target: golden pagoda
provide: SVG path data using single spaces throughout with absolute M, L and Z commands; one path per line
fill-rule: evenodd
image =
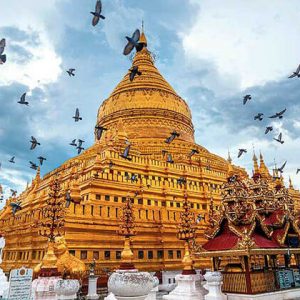
M 95 260 L 98 267 L 113 269 L 120 265 L 123 239 L 115 233 L 119 227 L 119 217 L 124 203 L 128 194 L 136 195 L 132 199 L 134 207 L 136 237 L 129 243 L 133 253 L 132 263 L 140 270 L 156 271 L 161 270 L 182 269 L 182 261 L 184 254 L 184 244 L 178 241 L 177 232 L 185 195 L 189 200 L 192 211 L 205 217 L 197 226 L 197 243 L 204 243 L 204 233 L 209 225 L 208 218 L 210 202 L 217 211 L 221 200 L 220 188 L 227 180 L 228 165 L 242 176 L 247 176 L 244 169 L 231 165 L 228 161 L 210 152 L 203 147 L 195 143 L 191 112 L 187 104 L 163 77 L 155 66 L 151 53 L 148 49 L 146 36 L 143 32 L 141 39 L 144 48 L 134 56 L 133 63 L 143 73 L 131 82 L 127 73 L 108 98 L 104 100 L 98 111 L 96 126 L 101 126 L 107 129 L 99 141 L 96 135 L 94 144 L 79 155 L 66 161 L 59 167 L 41 178 L 39 171 L 28 187 L 18 197 L 7 199 L 5 207 L 0 211 L 0 232 L 6 239 L 2 267 L 6 272 L 13 268 L 24 266 L 33 268 L 41 262 L 47 248 L 47 239 L 39 235 L 35 223 L 43 218 L 42 210 L 49 196 L 49 187 L 54 178 L 59 175 L 62 190 L 69 195 L 70 202 L 65 212 L 64 222 L 64 238 L 66 242 L 64 249 L 88 265 Z M 195 259 L 194 268 L 209 266 L 209 259 Z M 10 203 L 19 200 L 22 208 L 13 215 Z M 166 143 L 166 139 L 173 132 L 180 134 L 170 143 Z M 128 155 L 123 156 L 124 148 L 130 149 Z M 299 200 L 299 192 L 294 190 L 295 197 Z M 183 177 L 185 184 L 180 181 Z

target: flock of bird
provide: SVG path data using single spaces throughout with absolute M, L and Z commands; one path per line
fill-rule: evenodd
M 279 120 L 283 118 L 285 113 L 287 109 L 285 107 L 284 109 L 268 117 L 268 118 L 273 119 L 279 119 Z M 282 137 L 282 133 L 280 132 L 278 136 L 272 139 L 281 144 L 284 144 L 284 141 Z M 252 96 L 250 94 L 246 94 L 243 98 L 243 105 L 246 105 L 248 101 L 252 100 Z M 264 118 L 264 113 L 259 112 L 261 113 L 256 113 L 258 114 L 254 116 L 254 120 L 262 121 Z M 298 77 L 299 79 L 300 75 L 300 65 L 299 65 L 296 71 L 291 75 L 288 78 Z M 238 158 L 239 158 L 245 153 L 247 153 L 247 149 L 241 148 L 238 152 Z M 265 129 L 265 132 L 263 133 L 267 134 L 272 131 L 273 131 L 273 126 L 268 125 Z M 283 170 L 286 165 L 287 161 L 285 161 L 281 167 L 277 168 L 276 169 L 281 173 L 283 173 Z M 297 175 L 300 171 L 299 167 L 296 171 Z
M 134 49 L 138 52 L 142 50 L 144 45 L 140 41 L 140 33 L 139 29 L 136 29 L 131 37 L 126 36 L 127 43 L 124 48 L 123 53 L 126 56 L 130 54 Z M 104 20 L 105 18 L 102 14 L 102 5 L 101 0 L 97 0 L 95 7 L 95 11 L 90 12 L 93 16 L 92 21 L 92 25 L 95 26 L 98 24 L 100 19 Z M 79 155 L 84 149 L 83 145 L 84 140 L 80 139 L 73 139 L 69 145 L 76 148 Z M 2 39 L 0 42 L 0 64 L 6 63 L 6 54 L 4 54 L 6 44 L 6 40 Z M 137 65 L 130 68 L 129 80 L 132 82 L 136 76 L 141 76 L 142 74 Z M 131 162 L 130 149 L 131 145 L 129 141 L 126 141 L 127 144 L 124 150 L 119 156 Z M 109 130 L 106 128 L 97 124 L 95 128 L 95 135 L 98 141 L 101 139 L 104 131 Z M 180 136 L 180 134 L 174 130 L 165 140 L 165 144 L 171 144 L 174 140 Z M 171 152 L 170 154 L 167 150 L 162 150 L 162 156 L 165 158 L 167 163 L 174 163 Z M 31 142 L 30 150 L 34 150 L 38 146 L 42 146 L 34 136 L 31 136 L 30 144 Z M 282 119 L 285 112 L 286 112 L 286 108 L 270 116 L 271 119 Z M 23 93 L 17 103 L 21 105 L 29 106 L 29 103 L 26 99 L 26 93 Z M 79 108 L 76 108 L 73 118 L 76 123 L 83 119 L 80 114 Z M 14 213 L 21 208 L 21 204 L 12 202 L 11 205 Z M 246 105 L 248 101 L 252 100 L 252 96 L 248 94 L 243 97 L 243 105 Z M 70 77 L 74 77 L 76 69 L 74 68 L 69 68 L 66 72 Z M 139 175 L 133 174 L 126 179 L 136 183 Z M 300 64 L 297 70 L 288 78 L 300 77 Z M 254 120 L 262 121 L 264 117 L 264 113 L 258 113 L 254 118 Z M 196 149 L 191 149 L 187 156 L 189 158 L 200 152 Z M 66 206 L 68 207 L 72 200 L 69 192 L 66 193 Z M 274 140 L 283 145 L 282 133 L 280 133 Z M 37 156 L 40 167 L 46 159 L 44 156 Z M 38 169 L 38 165 L 30 160 L 30 168 L 36 170 Z M 239 149 L 238 158 L 239 158 L 245 153 L 247 153 L 247 149 Z M 186 184 L 186 179 L 182 177 L 177 180 L 178 184 Z M 273 126 L 267 126 L 264 133 L 267 134 L 273 130 Z M 13 164 L 15 163 L 15 156 L 12 156 L 8 161 Z M 287 161 L 277 170 L 282 173 Z M 12 198 L 16 196 L 17 191 L 11 189 Z M 113 168 L 113 163 L 109 162 L 109 168 Z M 98 172 L 93 176 L 98 178 Z M 297 175 L 300 171 L 300 169 L 297 169 Z

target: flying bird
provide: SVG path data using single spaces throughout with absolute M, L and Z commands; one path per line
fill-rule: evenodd
M 182 177 L 181 177 L 177 179 L 177 183 L 181 185 L 184 184 L 186 184 L 186 178 Z
M 119 155 L 123 158 L 131 161 L 133 159 L 129 157 L 129 154 L 131 145 L 129 144 L 124 150 L 123 154 Z
M 69 77 L 75 76 L 75 72 L 74 74 L 75 70 L 74 68 L 71 68 L 66 71 L 68 73 Z
M 84 148 L 78 145 L 76 149 L 78 150 L 78 154 L 80 154 L 83 149 L 84 151 Z
M 95 128 L 97 140 L 100 140 L 102 136 L 103 132 L 104 131 L 105 131 L 108 129 L 102 126 L 95 126 Z
M 82 145 L 85 141 L 80 139 L 78 139 L 78 147 L 81 147 Z
M 73 200 L 72 200 L 69 189 L 66 193 L 65 198 L 66 202 L 65 207 L 68 208 L 69 208 L 70 205 Z
M 17 211 L 22 209 L 21 204 L 20 202 L 11 202 L 10 205 L 12 208 L 12 212 L 14 216 L 15 216 L 15 215 Z
M 14 156 L 8 161 L 11 163 L 15 163 L 15 162 L 14 159 L 15 161 L 15 156 Z
M 245 149 L 239 149 L 238 156 L 239 159 L 244 153 L 247 153 L 247 150 Z
M 196 149 L 192 149 L 188 156 L 191 158 L 194 154 L 199 154 L 199 151 Z
M 279 172 L 282 173 L 283 173 L 283 170 L 287 162 L 286 160 L 283 165 L 279 168 L 278 169 Z
M 265 131 L 265 135 L 266 134 L 273 130 L 273 127 L 271 126 L 267 126 Z
M 77 147 L 76 140 L 75 138 L 73 141 L 72 139 L 72 141 L 69 145 Z
M 40 155 L 37 159 L 39 160 L 41 166 L 42 164 L 43 166 L 43 161 L 44 161 L 47 159 L 41 156 Z
M 30 140 L 31 145 L 30 150 L 31 150 L 35 149 L 37 145 L 41 145 L 40 144 L 36 139 L 35 137 L 31 136 L 31 142 Z
M 282 140 L 282 133 L 280 133 L 277 138 L 273 138 L 274 140 L 282 144 L 285 142 Z
M 127 175 L 126 178 L 127 176 L 127 180 L 131 180 L 132 183 L 135 182 L 139 181 L 138 180 L 138 175 L 136 174 L 132 174 L 131 176 Z
M 255 117 L 254 115 L 254 120 L 257 120 L 262 121 L 263 119 L 263 115 L 265 114 L 261 113 L 258 113 Z
M 101 0 L 98 0 L 96 3 L 95 8 L 95 12 L 89 12 L 94 16 L 92 20 L 92 25 L 95 26 L 97 25 L 100 19 L 101 17 L 101 19 L 105 19 L 105 18 L 102 14 L 101 16 L 102 6 Z
M 175 138 L 180 136 L 180 134 L 175 131 L 174 130 L 171 134 L 171 136 L 166 139 L 165 142 L 166 143 L 170 144 Z
M 297 167 L 296 176 L 300 171 L 300 169 L 298 168 Z
M 23 93 L 21 97 L 20 98 L 20 99 L 17 103 L 25 105 L 27 105 L 28 107 L 29 103 L 30 102 L 25 101 L 26 93 Z
M 12 198 L 13 197 L 16 197 L 17 193 L 17 191 L 12 189 L 10 189 L 11 193 Z
M 251 95 L 249 94 L 248 94 L 244 96 L 243 100 L 243 104 L 244 106 L 247 102 L 248 101 L 252 99 Z
M 38 166 L 34 163 L 30 161 L 29 164 L 30 162 L 30 168 L 36 170 L 38 169 Z
M 169 154 L 167 154 L 167 163 L 169 163 L 173 164 L 174 162 L 173 158 L 172 160 L 172 156 L 169 152 Z
M 82 117 L 80 117 L 79 109 L 77 108 L 76 107 L 75 116 L 72 117 L 75 119 L 75 122 L 79 122 L 77 121 L 82 120 Z
M 196 223 L 198 224 L 205 218 L 200 214 L 198 214 L 196 219 Z
M 130 70 L 129 68 L 130 73 L 129 77 L 131 82 L 133 81 L 136 75 L 141 76 L 139 75 L 143 75 L 141 74 L 143 73 L 138 70 L 138 66 L 133 66 Z
M 300 65 L 299 65 L 296 70 L 296 71 L 293 72 L 293 74 L 291 74 L 288 78 L 298 77 L 299 79 L 300 75 Z
M 123 51 L 123 54 L 126 55 L 130 54 L 134 47 L 135 47 L 137 52 L 143 49 L 143 45 L 139 43 L 140 36 L 140 32 L 139 29 L 136 29 L 132 36 L 132 37 L 125 36 L 128 42 Z
M 1 39 L 0 44 L 0 64 L 2 64 L 6 62 L 6 55 L 4 54 L 3 53 L 5 49 L 6 44 L 6 40 L 5 39 Z
M 283 115 L 286 111 L 286 107 L 285 109 L 279 112 L 278 112 L 268 118 L 277 118 L 278 117 L 280 119 L 284 118 L 283 117 Z

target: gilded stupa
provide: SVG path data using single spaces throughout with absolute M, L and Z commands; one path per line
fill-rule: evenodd
M 178 269 L 182 268 L 181 262 L 184 254 L 184 242 L 178 241 L 177 234 L 184 198 L 186 196 L 195 214 L 204 216 L 197 229 L 197 243 L 201 244 L 205 241 L 203 235 L 208 225 L 209 203 L 213 203 L 213 208 L 217 210 L 221 200 L 220 188 L 228 177 L 229 165 L 243 177 L 247 176 L 244 169 L 231 165 L 228 161 L 210 152 L 203 147 L 195 143 L 191 112 L 187 104 L 163 77 L 155 66 L 151 53 L 148 49 L 144 32 L 140 40 L 144 47 L 133 59 L 133 64 L 143 73 L 131 82 L 127 73 L 108 98 L 104 100 L 98 111 L 96 125 L 107 128 L 99 142 L 95 134 L 95 143 L 79 155 L 66 161 L 59 167 L 41 178 L 39 170 L 29 186 L 17 197 L 8 199 L 5 206 L 0 212 L 0 229 L 6 240 L 2 268 L 6 271 L 20 266 L 35 267 L 42 261 L 48 241 L 39 235 L 34 223 L 43 218 L 41 210 L 45 205 L 49 192 L 49 186 L 54 178 L 59 178 L 62 190 L 69 193 L 72 201 L 66 210 L 64 235 L 69 253 L 82 261 L 87 265 L 94 260 L 103 268 L 114 268 L 119 267 L 124 240 L 117 235 L 121 208 L 127 197 L 131 197 L 134 206 L 136 236 L 131 238 L 131 248 L 133 252 L 133 263 L 138 269 L 151 271 Z M 10 202 L 20 201 L 22 208 L 13 215 Z M 209 266 L 208 260 L 195 259 L 195 267 Z M 164 141 L 174 131 L 180 135 L 169 144 Z M 129 161 L 121 156 L 124 150 L 130 144 Z M 299 198 L 299 191 L 294 191 L 295 195 Z M 196 150 L 191 157 L 191 150 Z M 170 156 L 174 162 L 170 163 Z

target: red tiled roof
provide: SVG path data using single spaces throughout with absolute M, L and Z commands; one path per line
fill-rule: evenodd
M 278 248 L 281 246 L 278 243 L 272 240 L 270 240 L 264 237 L 263 236 L 256 233 L 255 232 L 252 236 L 252 238 L 257 246 L 260 248 Z

